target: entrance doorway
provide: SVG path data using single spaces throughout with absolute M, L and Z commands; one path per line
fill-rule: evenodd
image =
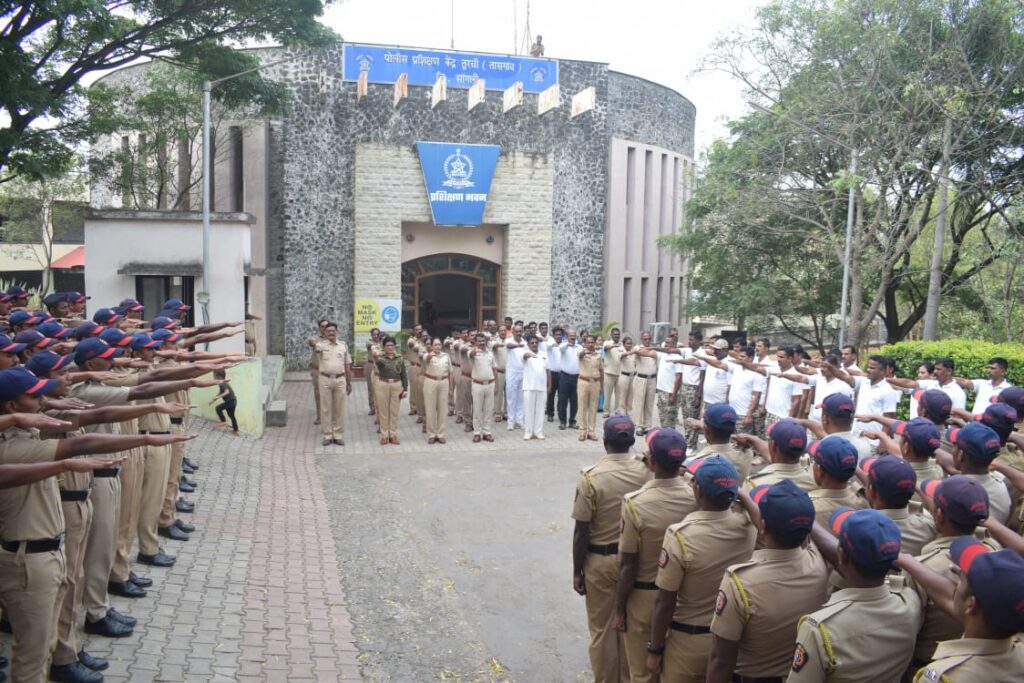
M 485 260 L 461 254 L 436 254 L 405 262 L 402 267 L 403 329 L 411 329 L 414 324 L 422 324 L 433 336 L 446 337 L 455 327 L 481 326 L 484 319 L 498 319 L 500 265 Z

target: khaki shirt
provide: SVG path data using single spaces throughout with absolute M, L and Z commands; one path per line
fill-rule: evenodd
M 579 359 L 579 371 L 580 378 L 587 378 L 591 380 L 600 380 L 603 370 L 604 365 L 599 353 L 595 351 L 590 353 L 584 352 Z
M 692 487 L 679 476 L 668 479 L 651 479 L 640 490 L 624 495 L 621 511 L 622 518 L 619 545 L 619 553 L 635 553 L 639 555 L 636 582 L 653 582 L 657 575 L 660 550 L 666 529 L 671 525 L 680 521 L 697 508 Z
M 946 475 L 939 465 L 932 459 L 925 462 L 908 461 L 914 471 L 916 476 L 916 480 L 919 485 L 925 481 L 931 479 L 944 479 Z M 910 500 L 918 504 L 924 504 L 919 494 L 916 491 Z
M 477 351 L 470 360 L 471 366 L 471 379 L 486 382 L 494 380 L 495 376 L 494 369 L 494 354 L 490 351 L 487 350 L 483 351 Z
M 757 549 L 748 562 L 729 567 L 721 581 L 711 631 L 720 638 L 740 642 L 734 673 L 750 677 L 781 677 L 788 673 L 792 664 L 792 649 L 799 619 L 806 614 L 819 608 L 825 601 L 828 578 L 826 564 L 813 542 L 806 546 L 790 549 Z
M 57 419 L 72 422 L 73 429 L 65 432 L 48 429 L 40 430 L 40 439 L 45 440 L 77 437 L 85 433 L 79 423 L 80 411 L 74 410 L 48 410 L 46 414 Z M 91 488 L 93 483 L 93 472 L 77 472 L 69 471 L 60 473 L 56 477 L 57 483 L 60 490 L 87 490 Z
M 98 407 L 122 405 L 130 405 L 130 388 L 111 386 L 96 382 L 88 381 L 73 385 L 70 391 L 72 396 L 86 402 L 91 403 Z M 86 433 L 97 433 L 120 434 L 119 425 L 115 423 L 101 423 L 85 427 Z M 113 458 L 117 455 L 97 456 L 99 457 Z
M 960 683 L 991 682 L 1009 680 L 1007 676 L 1024 671 L 1024 644 L 1017 642 L 1012 638 L 994 639 L 962 638 L 939 643 L 934 660 L 918 672 L 914 679 L 914 683 Z
M 671 525 L 666 531 L 660 556 L 656 584 L 661 589 L 678 593 L 673 620 L 688 625 L 709 626 L 713 619 L 718 586 L 727 567 L 734 564 L 747 561 L 753 551 L 757 532 L 746 513 L 737 507 L 722 511 L 696 511 L 691 513 L 680 523 Z
M 632 355 L 625 356 L 625 350 L 616 348 L 611 350 L 613 354 L 618 355 L 620 363 L 620 374 L 633 375 L 636 371 L 636 356 Z
M 731 441 L 725 444 L 707 445 L 686 461 L 688 466 L 695 461 L 707 458 L 713 455 L 721 455 L 729 459 L 736 468 L 741 481 L 746 480 L 750 474 L 750 470 L 752 466 L 752 452 L 748 449 L 742 448 Z
M 969 474 L 965 475 L 977 481 L 984 487 L 989 497 L 989 508 L 990 516 L 1004 525 L 1008 524 L 1010 513 L 1010 497 L 1004 480 L 1001 475 L 997 477 L 989 472 L 985 474 Z
M 899 586 L 882 585 L 868 588 L 846 588 L 835 592 L 823 607 L 801 620 L 797 633 L 797 642 L 787 682 L 797 683 L 823 681 L 838 683 L 872 681 L 880 683 L 898 683 L 911 660 L 913 639 L 921 620 L 921 605 L 913 591 L 902 585 L 902 577 L 897 577 Z
M 617 542 L 620 531 L 621 509 L 624 496 L 643 486 L 652 475 L 643 462 L 626 453 L 613 453 L 605 456 L 594 465 L 582 470 L 577 482 L 572 514 L 572 519 L 590 523 L 590 544 L 607 545 Z
M 319 356 L 314 347 L 311 357 L 310 364 L 310 369 L 317 369 L 319 366 Z M 308 346 L 314 346 L 325 339 L 321 335 L 317 334 L 309 337 L 307 341 Z
M 842 489 L 817 489 L 807 492 L 814 506 L 816 515 L 816 521 L 828 528 L 831 515 L 837 508 L 847 506 L 856 509 L 864 509 L 868 507 L 867 502 L 850 487 Z
M 472 371 L 469 355 L 469 351 L 473 348 L 473 345 L 467 342 L 458 342 L 454 348 L 458 353 L 463 377 L 471 377 Z
M 504 340 L 500 339 L 496 339 L 492 344 L 492 349 L 494 356 L 494 364 L 496 369 L 501 370 L 506 370 L 508 350 Z
M 792 481 L 800 488 L 806 492 L 816 490 L 817 486 L 810 468 L 801 463 L 771 463 L 758 472 L 747 477 L 744 483 L 744 487 L 748 490 L 761 485 L 771 485 L 787 479 Z
M 896 509 L 879 509 L 878 511 L 890 518 L 895 522 L 901 533 L 901 552 L 916 556 L 921 553 L 924 546 L 936 538 L 937 532 L 933 517 L 927 512 L 911 513 L 908 507 Z
M 346 365 L 351 364 L 352 360 L 347 345 L 343 342 L 331 342 L 327 340 L 320 340 L 315 347 L 315 356 L 318 357 L 318 367 L 320 372 L 337 375 L 346 373 Z
M 651 375 L 650 379 L 653 379 L 657 372 L 657 358 L 655 358 L 644 356 L 634 356 L 635 360 L 635 369 L 638 374 Z M 648 350 L 652 347 L 638 347 L 644 349 Z
M 606 375 L 618 376 L 621 372 L 621 361 L 624 350 L 621 346 L 612 342 L 606 342 L 604 349 L 604 371 Z
M 16 541 L 54 539 L 66 530 L 56 477 L 49 477 L 34 483 L 0 490 L 0 540 L 9 542 Z M 0 432 L 0 464 L 51 462 L 55 459 L 59 440 L 40 440 L 38 429 L 27 430 L 15 427 Z
M 424 373 L 431 375 L 437 380 L 446 379 L 451 372 L 451 361 L 450 356 L 446 353 L 441 353 L 435 356 L 426 356 L 424 362 Z

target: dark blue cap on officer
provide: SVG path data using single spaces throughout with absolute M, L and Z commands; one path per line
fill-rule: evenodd
M 1008 635 L 1024 631 L 1024 558 L 1011 549 L 993 551 L 972 536 L 963 536 L 953 541 L 950 548 L 950 556 L 966 577 L 968 585 L 980 605 L 982 615 L 987 625 L 1001 636 Z
M 975 463 L 987 465 L 996 458 L 1002 446 L 999 436 L 992 428 L 978 422 L 972 422 L 961 428 L 952 428 L 946 431 L 946 438 L 959 447 L 968 459 Z
M 24 366 L 40 378 L 48 375 L 69 365 L 73 362 L 73 357 L 71 354 L 65 355 L 59 355 L 51 351 L 46 350 L 35 353 Z
M 907 440 L 912 451 L 919 456 L 926 456 L 930 457 L 941 444 L 941 433 L 933 421 L 925 417 L 916 417 L 909 421 L 898 421 L 894 423 L 893 431 Z
M 125 348 L 131 343 L 131 337 L 117 328 L 110 327 L 101 331 L 98 337 L 113 347 Z
M 0 353 L 18 353 L 26 348 L 26 344 L 17 343 L 15 342 L 5 335 L 0 335 Z
M 913 392 L 912 397 L 918 401 L 919 410 L 924 410 L 924 416 L 936 423 L 943 423 L 950 417 L 952 408 L 952 400 L 946 393 L 938 389 L 919 390 L 919 389 Z
M 34 329 L 45 336 L 56 339 L 61 339 L 73 335 L 73 330 L 65 327 L 55 320 L 50 320 L 39 325 Z
M 895 455 L 867 458 L 862 465 L 862 469 L 867 473 L 869 482 L 889 508 L 902 508 L 908 505 L 915 492 L 916 474 L 912 466 L 904 459 Z
M 999 436 L 1002 443 L 1005 444 L 1009 436 L 1014 430 L 1016 422 L 1019 420 L 1019 414 L 1014 408 L 1009 405 L 1001 403 L 991 403 L 981 415 L 976 416 L 976 419 L 994 430 Z
M 660 428 L 648 441 L 651 458 L 660 465 L 669 467 L 681 465 L 686 456 L 687 443 L 685 438 L 682 434 L 671 428 Z
M 853 400 L 845 394 L 841 393 L 834 393 L 826 397 L 821 405 L 823 411 L 831 416 L 843 419 L 849 419 L 853 417 L 855 409 Z
M 788 417 L 770 425 L 767 429 L 767 435 L 770 439 L 782 453 L 790 458 L 796 458 L 803 454 L 807 445 L 807 430 L 795 420 Z
M 27 345 L 25 347 L 40 349 L 45 349 L 52 345 L 57 343 L 57 340 L 47 337 L 34 329 L 32 330 L 24 330 L 16 334 L 14 338 L 14 342 Z
M 34 325 L 42 321 L 41 317 L 34 315 L 28 311 L 24 310 L 18 310 L 11 313 L 8 319 L 8 323 L 12 327 L 25 324 Z
M 98 358 L 109 359 L 116 358 L 124 354 L 122 349 L 112 347 L 101 339 L 94 337 L 90 337 L 81 341 L 76 348 L 75 353 L 75 363 L 82 367 L 89 360 Z
M 830 527 L 839 539 L 839 544 L 856 566 L 870 572 L 883 572 L 892 568 L 892 564 L 899 555 L 901 544 L 901 533 L 894 521 L 878 510 L 870 509 L 855 510 L 849 507 L 843 506 L 835 510 L 830 517 Z
M 45 395 L 57 389 L 59 385 L 59 380 L 51 380 L 41 379 L 24 367 L 15 367 L 0 371 L 0 404 L 12 400 L 23 394 L 34 395 Z
M 722 502 L 735 500 L 737 495 L 740 482 L 738 473 L 734 465 L 728 458 L 717 454 L 694 461 L 689 468 L 702 492 L 708 497 Z
M 737 420 L 737 414 L 734 408 L 727 403 L 716 403 L 708 406 L 704 413 L 703 419 L 705 423 L 717 432 L 729 432 L 734 431 Z
M 843 437 L 832 435 L 811 444 L 808 450 L 814 463 L 818 465 L 828 474 L 838 479 L 846 481 L 854 475 L 858 462 L 858 451 L 852 443 Z
M 931 479 L 923 481 L 920 486 L 923 493 L 934 501 L 935 505 L 955 524 L 962 528 L 974 528 L 989 516 L 989 496 L 983 485 L 973 478 L 963 475 L 956 475 L 945 479 Z
M 616 447 L 623 448 L 627 448 L 631 446 L 635 443 L 635 424 L 629 417 L 620 413 L 615 413 L 608 418 L 604 424 L 604 441 Z
M 750 491 L 750 497 L 758 506 L 762 518 L 769 533 L 775 538 L 789 547 L 794 547 L 802 543 L 812 529 L 815 518 L 814 506 L 807 493 L 788 478 L 774 484 L 757 486 Z

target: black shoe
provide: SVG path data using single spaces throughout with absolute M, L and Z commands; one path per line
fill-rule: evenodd
M 76 661 L 71 664 L 65 665 L 51 665 L 49 672 L 49 680 L 53 681 L 71 683 L 101 683 L 104 679 L 103 675 L 97 672 L 89 670 L 80 663 Z
M 570 421 L 569 426 L 569 428 L 574 430 L 579 428 L 576 421 Z
M 199 470 L 199 465 L 191 460 L 187 457 L 183 457 L 182 463 L 186 465 L 194 470 Z
M 147 588 L 152 586 L 153 582 L 152 578 L 139 576 L 134 573 L 135 572 L 130 572 L 129 577 L 129 581 L 137 586 L 141 588 Z
M 565 430 L 566 428 L 566 427 L 565 423 L 559 423 L 559 425 L 558 429 L 561 430 Z
M 8 666 L 9 662 L 8 658 L 6 656 L 0 655 L 0 669 L 5 668 Z
M 192 493 L 196 491 L 195 487 L 191 485 L 184 481 L 184 477 L 183 476 L 179 482 L 179 492 L 184 493 Z
M 111 607 L 109 608 L 106 616 L 130 627 L 134 627 L 137 623 L 137 619 L 133 617 L 123 614 Z
M 109 668 L 109 661 L 103 658 L 95 657 L 81 649 L 77 655 L 79 663 L 80 663 L 85 667 L 94 671 L 102 671 Z
M 183 473 L 186 474 L 193 474 L 197 471 L 195 469 L 183 463 L 182 468 L 181 468 Z
M 547 415 L 547 423 L 548 421 L 550 423 L 554 421 L 554 416 L 552 415 Z
M 161 549 L 155 554 L 151 555 L 147 555 L 140 552 L 137 557 L 138 562 L 152 566 L 163 567 L 168 567 L 173 566 L 176 561 L 176 557 L 168 555 Z
M 88 634 L 114 638 L 118 638 L 130 636 L 133 632 L 133 628 L 108 616 L 95 622 L 85 619 L 84 632 Z
M 172 540 L 185 541 L 189 541 L 189 536 L 183 531 L 173 524 L 165 527 L 158 527 L 158 535 Z
M 189 479 L 183 475 L 179 479 L 179 483 L 194 487 L 198 486 L 195 481 Z
M 175 506 L 177 511 L 185 513 L 191 513 L 195 511 L 195 506 L 192 502 L 179 498 L 176 502 Z
M 4 633 L 11 634 L 12 630 L 11 624 L 9 620 L 5 614 L 0 620 L 0 633 Z
M 176 519 L 173 525 L 182 531 L 186 533 L 191 533 L 197 530 L 195 526 L 180 519 Z
M 108 582 L 108 593 L 128 598 L 141 598 L 146 596 L 146 591 L 130 581 L 123 582 Z

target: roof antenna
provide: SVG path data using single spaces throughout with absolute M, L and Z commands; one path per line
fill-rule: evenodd
M 454 0 L 450 0 L 450 37 L 451 35 L 450 44 L 450 49 L 455 49 L 454 38 Z

